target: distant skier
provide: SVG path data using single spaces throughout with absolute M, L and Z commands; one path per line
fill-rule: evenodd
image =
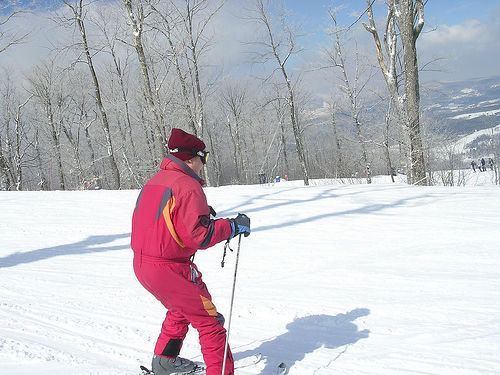
M 134 251 L 134 271 L 140 283 L 164 305 L 168 310 L 155 346 L 152 366 L 154 375 L 185 374 L 193 371 L 198 366 L 193 362 L 178 356 L 190 324 L 198 330 L 201 349 L 206 366 L 206 375 L 220 375 L 222 371 L 226 336 L 226 331 L 223 326 L 224 318 L 217 310 L 199 271 L 192 259 L 197 250 L 208 248 L 222 241 L 230 239 L 242 233 L 246 236 L 250 234 L 250 219 L 243 213 L 232 219 L 211 219 L 210 215 L 216 214 L 208 205 L 202 186 L 204 182 L 199 176 L 208 155 L 203 141 L 198 138 L 179 129 L 173 128 L 168 143 L 170 154 L 162 161 L 160 171 L 147 182 L 138 196 L 132 220 L 131 246 Z M 228 348 L 225 371 L 225 375 L 233 374 L 234 364 L 231 352 Z
M 471 166 L 473 170 L 473 172 L 476 172 L 476 163 L 473 159 L 471 162 Z
M 488 164 L 491 170 L 493 171 L 494 169 L 494 162 L 492 158 L 489 158 L 488 160 Z
M 481 164 L 481 169 L 482 171 L 486 171 L 486 163 L 484 158 L 481 158 L 480 162 Z

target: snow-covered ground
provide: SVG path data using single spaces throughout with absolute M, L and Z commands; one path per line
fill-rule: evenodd
M 328 374 L 440 374 L 500 374 L 500 187 L 483 182 L 473 187 L 412 187 L 401 183 L 391 184 L 379 178 L 375 184 L 342 185 L 329 181 L 315 181 L 307 188 L 297 181 L 258 186 L 230 186 L 205 189 L 210 202 L 222 217 L 232 217 L 243 211 L 252 218 L 253 234 L 242 240 L 230 341 L 236 360 L 260 351 L 265 358 L 258 365 L 238 370 L 237 375 L 272 374 L 279 362 L 288 362 L 291 375 Z M 131 216 L 138 191 L 106 191 L 56 192 L 0 192 L 0 375 L 139 374 L 138 364 L 149 365 L 153 347 L 165 312 L 162 306 L 138 284 L 133 273 L 129 240 Z M 198 253 L 196 260 L 220 313 L 228 315 L 236 254 L 228 253 L 225 268 L 220 268 L 223 244 Z M 180 354 L 201 361 L 196 331 L 191 329 Z
M 485 129 L 476 131 L 463 137 L 462 137 L 455 142 L 455 151 L 458 153 L 466 153 L 466 146 L 477 138 L 484 135 L 490 137 L 493 135 L 496 136 L 500 133 L 500 125 L 490 128 Z
M 454 119 L 472 119 L 484 116 L 492 116 L 500 113 L 500 109 L 496 109 L 494 110 L 477 112 L 457 115 L 449 118 Z

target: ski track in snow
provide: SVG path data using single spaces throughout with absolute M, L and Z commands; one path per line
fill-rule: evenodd
M 264 359 L 254 366 L 237 370 L 237 375 L 274 374 L 280 361 L 288 364 L 290 374 L 386 374 L 487 375 L 500 374 L 500 215 L 500 188 L 491 184 L 490 172 L 469 176 L 478 186 L 461 187 L 412 187 L 401 183 L 391 184 L 380 178 L 371 185 L 343 185 L 330 181 L 313 181 L 313 186 L 305 187 L 299 182 L 284 182 L 259 186 L 230 186 L 206 189 L 208 200 L 222 218 L 244 212 L 252 218 L 252 235 L 242 239 L 230 342 L 236 360 L 261 352 Z M 133 272 L 129 242 L 131 215 L 138 191 L 107 191 L 57 192 L 0 192 L 0 375 L 139 374 L 139 364 L 149 367 L 152 352 L 165 312 L 163 307 L 138 284 Z M 228 315 L 235 254 L 228 251 L 225 268 L 220 268 L 223 243 L 198 253 L 195 260 L 220 312 Z M 190 329 L 180 355 L 202 361 L 196 330 Z

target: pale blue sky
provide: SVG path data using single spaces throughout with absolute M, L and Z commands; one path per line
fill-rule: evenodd
M 428 0 L 425 6 L 425 23 L 424 32 L 420 37 L 417 44 L 419 51 L 419 63 L 423 64 L 438 57 L 439 61 L 431 66 L 436 72 L 421 72 L 422 80 L 454 80 L 458 79 L 500 75 L 500 0 Z M 328 9 L 333 7 L 342 9 L 338 13 L 338 21 L 344 25 L 350 25 L 366 7 L 366 0 L 284 0 L 285 7 L 292 12 L 292 17 L 297 19 L 303 26 L 303 30 L 306 34 L 304 46 L 310 49 L 320 48 L 325 45 L 327 39 L 324 31 L 328 23 Z M 360 46 L 368 51 L 373 47 L 373 42 L 360 25 L 358 31 L 353 33 Z M 381 20 L 385 18 L 387 9 L 383 1 L 376 0 L 375 16 Z M 366 15 L 362 20 L 366 21 Z
M 500 0 L 429 0 L 425 7 L 425 29 L 418 41 L 419 63 L 422 64 L 437 58 L 439 62 L 433 65 L 434 72 L 422 72 L 421 77 L 422 82 L 433 80 L 455 80 L 500 75 Z M 328 38 L 325 32 L 328 22 L 328 7 L 344 7 L 338 14 L 338 21 L 345 25 L 351 24 L 359 13 L 365 9 L 366 4 L 365 0 L 283 0 L 284 5 L 291 13 L 291 19 L 302 23 L 302 32 L 306 35 L 298 40 L 304 51 L 293 63 L 307 65 L 316 62 L 321 49 L 328 45 Z M 236 71 L 241 75 L 250 75 L 245 66 L 248 61 L 247 47 L 244 43 L 256 35 L 256 26 L 249 23 L 242 18 L 251 0 L 228 0 L 217 18 L 212 21 L 216 43 L 210 52 L 209 63 L 214 65 L 223 64 L 225 69 Z M 58 36 L 51 22 L 41 17 L 32 16 L 29 20 L 20 21 L 18 29 L 27 28 L 33 25 L 36 29 L 28 43 L 15 47 L 0 55 L 0 66 L 7 65 L 27 69 L 46 54 L 50 47 L 48 40 Z M 353 35 L 364 54 L 375 56 L 373 41 L 368 33 L 359 25 L 353 27 Z M 383 1 L 377 0 L 376 15 L 382 21 L 387 12 Z M 311 86 L 320 87 L 322 78 L 318 76 L 316 84 L 314 75 L 310 74 Z M 47 2 L 44 0 L 35 2 L 40 5 Z M 95 4 L 103 3 L 105 0 L 98 0 Z M 58 0 L 54 3 L 62 3 Z
M 425 15 L 428 20 L 432 22 L 444 23 L 450 25 L 461 23 L 472 18 L 478 19 L 486 22 L 496 11 L 498 16 L 500 5 L 500 1 L 496 0 L 428 0 L 425 6 Z M 351 11 L 362 11 L 366 5 L 365 0 L 344 1 L 340 0 L 335 1 L 329 0 L 284 0 L 285 6 L 293 11 L 298 15 L 302 15 L 313 24 L 325 18 L 325 10 L 332 6 L 347 5 Z

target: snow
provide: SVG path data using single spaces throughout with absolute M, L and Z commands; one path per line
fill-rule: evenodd
M 495 105 L 499 103 L 500 102 L 500 98 L 496 99 L 493 99 L 479 102 L 478 105 L 478 107 L 484 106 Z
M 500 114 L 500 109 L 496 109 L 494 110 L 477 112 L 458 115 L 451 117 L 448 118 L 452 119 L 472 119 L 484 116 L 491 116 L 495 115 Z
M 450 99 L 455 100 L 465 98 L 473 96 L 480 96 L 481 94 L 475 89 L 467 88 L 465 88 L 459 91 L 463 94 L 460 95 L 454 96 Z
M 271 374 L 283 360 L 290 366 L 290 374 L 453 374 L 500 374 L 500 217 L 500 190 L 483 171 L 477 186 L 455 187 L 417 187 L 387 182 L 387 178 L 377 177 L 374 184 L 343 185 L 330 180 L 315 180 L 307 188 L 297 181 L 261 185 L 206 188 L 208 200 L 221 217 L 232 217 L 241 211 L 252 217 L 252 235 L 242 239 L 230 340 L 236 360 L 261 351 L 265 359 L 257 365 L 237 370 L 238 375 Z M 131 216 L 138 191 L 0 192 L 0 375 L 139 374 L 139 364 L 149 365 L 154 344 L 165 313 L 163 307 L 139 285 L 133 273 L 129 240 Z M 228 252 L 225 268 L 220 268 L 223 243 L 198 253 L 195 260 L 220 312 L 228 315 L 234 269 L 235 253 Z M 181 355 L 202 361 L 196 331 L 189 330 Z
M 474 133 L 464 136 L 457 140 L 454 144 L 454 148 L 457 153 L 466 153 L 467 151 L 466 146 L 472 142 L 477 138 L 481 136 L 487 136 L 491 138 L 492 134 L 497 135 L 500 131 L 500 125 L 491 128 L 475 131 Z

